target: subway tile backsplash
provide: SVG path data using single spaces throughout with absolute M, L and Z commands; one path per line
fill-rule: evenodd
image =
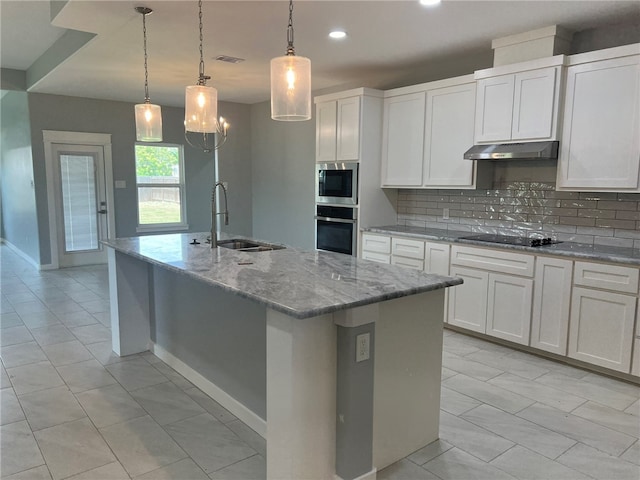
M 399 190 L 397 209 L 399 225 L 445 229 L 453 231 L 466 231 L 476 233 L 494 233 L 510 235 L 524 235 L 541 234 L 565 241 L 623 247 L 640 248 L 640 194 L 571 192 L 555 191 L 555 184 L 550 182 L 518 182 L 499 183 L 494 190 Z M 444 218 L 444 208 L 449 210 L 449 218 Z

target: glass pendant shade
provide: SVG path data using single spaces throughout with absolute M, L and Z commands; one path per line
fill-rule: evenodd
M 135 104 L 136 140 L 142 142 L 162 142 L 162 127 L 161 106 L 149 103 Z
M 186 86 L 185 103 L 185 130 L 190 132 L 207 133 L 213 133 L 217 132 L 218 125 L 217 120 L 217 89 L 203 85 Z
M 294 55 L 286 55 L 271 59 L 271 112 L 272 119 L 282 121 L 302 121 L 311 119 L 311 63 L 308 58 Z

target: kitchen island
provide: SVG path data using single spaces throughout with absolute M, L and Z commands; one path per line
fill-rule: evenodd
M 438 438 L 444 288 L 463 283 L 460 279 L 411 271 L 330 252 L 311 252 L 292 248 L 248 252 L 219 247 L 213 250 L 204 241 L 206 234 L 175 234 L 107 240 L 108 249 L 113 350 L 122 356 L 150 350 L 267 439 L 267 478 L 279 479 L 328 478 L 375 478 L 375 472 Z

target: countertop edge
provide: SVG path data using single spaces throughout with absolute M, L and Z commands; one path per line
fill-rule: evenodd
M 464 283 L 462 279 L 454 277 L 435 275 L 434 281 L 426 285 L 377 294 L 364 298 L 340 304 L 335 304 L 324 307 L 317 307 L 304 310 L 296 309 L 253 293 L 234 287 L 200 274 L 196 271 L 191 270 L 166 262 L 159 260 L 118 244 L 117 241 L 122 239 L 108 239 L 101 242 L 106 246 L 116 251 L 153 265 L 169 270 L 177 274 L 189 277 L 220 289 L 231 294 L 253 301 L 266 307 L 297 319 L 305 319 L 349 309 L 403 297 L 450 287 Z M 290 248 L 289 250 L 295 251 L 298 249 Z

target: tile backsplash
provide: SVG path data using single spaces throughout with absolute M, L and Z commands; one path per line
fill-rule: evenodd
M 495 233 L 511 235 L 531 235 L 538 233 L 564 241 L 573 241 L 578 243 L 640 248 L 640 194 L 614 193 L 596 193 L 555 191 L 555 184 L 551 182 L 529 182 L 513 181 L 494 185 L 496 189 L 482 190 L 399 190 L 397 209 L 399 225 L 433 228 L 480 233 Z M 449 209 L 449 219 L 443 217 L 444 209 Z

